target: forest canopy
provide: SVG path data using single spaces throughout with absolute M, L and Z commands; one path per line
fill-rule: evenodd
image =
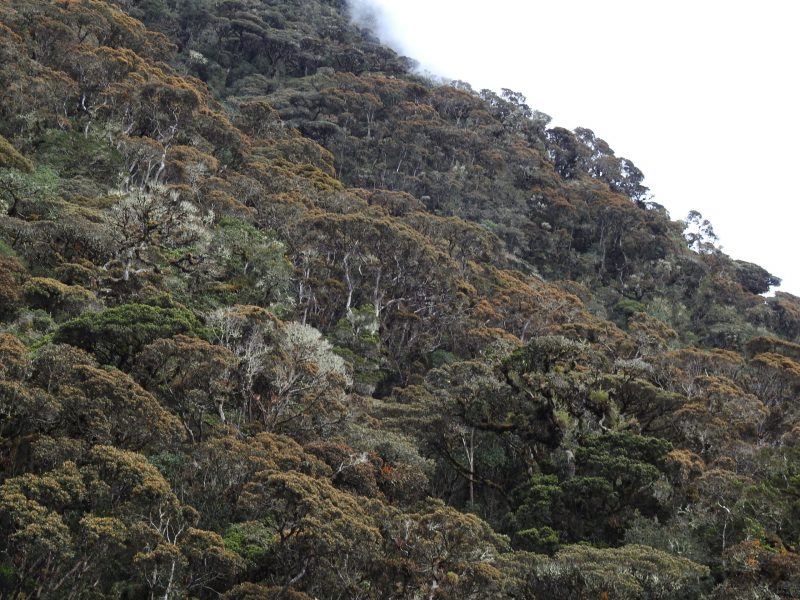
M 0 598 L 269 599 L 793 598 L 800 596 L 800 410 L 800 299 L 784 292 L 763 296 L 781 280 L 756 264 L 727 257 L 716 245 L 712 226 L 697 212 L 678 222 L 650 198 L 642 172 L 590 129 L 560 129 L 516 91 L 473 90 L 466 82 L 434 83 L 414 73 L 412 61 L 383 46 L 369 30 L 352 22 L 342 0 L 9 0 L 0 4 Z

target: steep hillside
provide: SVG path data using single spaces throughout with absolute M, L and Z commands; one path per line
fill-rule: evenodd
M 800 299 L 785 293 L 762 297 L 779 280 L 755 264 L 732 260 L 716 248 L 708 223 L 672 221 L 664 208 L 649 201 L 641 172 L 591 131 L 554 128 L 517 93 L 476 92 L 464 83 L 438 86 L 412 73 L 412 64 L 351 23 L 343 1 L 211 0 L 10 0 L 0 5 L 0 596 L 11 598 L 597 598 L 791 598 L 800 594 L 800 463 L 797 395 L 800 390 Z

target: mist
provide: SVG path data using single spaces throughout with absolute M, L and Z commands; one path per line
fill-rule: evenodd
M 351 22 L 359 27 L 366 29 L 373 33 L 382 43 L 390 47 L 398 53 L 402 53 L 400 38 L 392 31 L 391 25 L 392 23 L 382 6 L 371 0 L 347 0 L 347 6 Z

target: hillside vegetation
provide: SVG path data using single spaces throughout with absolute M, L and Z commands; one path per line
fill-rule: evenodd
M 350 22 L 344 0 L 6 0 L 0 4 L 0 598 L 19 599 L 430 599 L 789 599 L 800 595 L 800 299 L 784 292 L 762 296 L 781 281 L 757 265 L 732 259 L 717 248 L 711 227 L 697 212 L 678 222 L 651 200 L 641 172 L 590 130 L 555 128 L 517 92 L 476 91 L 463 81 L 439 86 L 415 74 L 411 63 Z

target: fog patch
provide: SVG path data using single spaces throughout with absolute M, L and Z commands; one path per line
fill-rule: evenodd
M 383 44 L 389 47 L 400 55 L 408 59 L 408 65 L 412 73 L 426 78 L 435 83 L 446 83 L 450 80 L 433 72 L 419 62 L 418 57 L 409 57 L 402 41 L 402 35 L 395 28 L 390 16 L 380 3 L 375 0 L 347 0 L 347 8 L 351 23 L 369 32 Z
M 402 53 L 402 46 L 397 36 L 392 33 L 390 20 L 382 7 L 372 0 L 347 0 L 347 6 L 351 22 L 360 28 L 368 30 L 374 35 L 384 44 L 389 46 L 398 53 Z

